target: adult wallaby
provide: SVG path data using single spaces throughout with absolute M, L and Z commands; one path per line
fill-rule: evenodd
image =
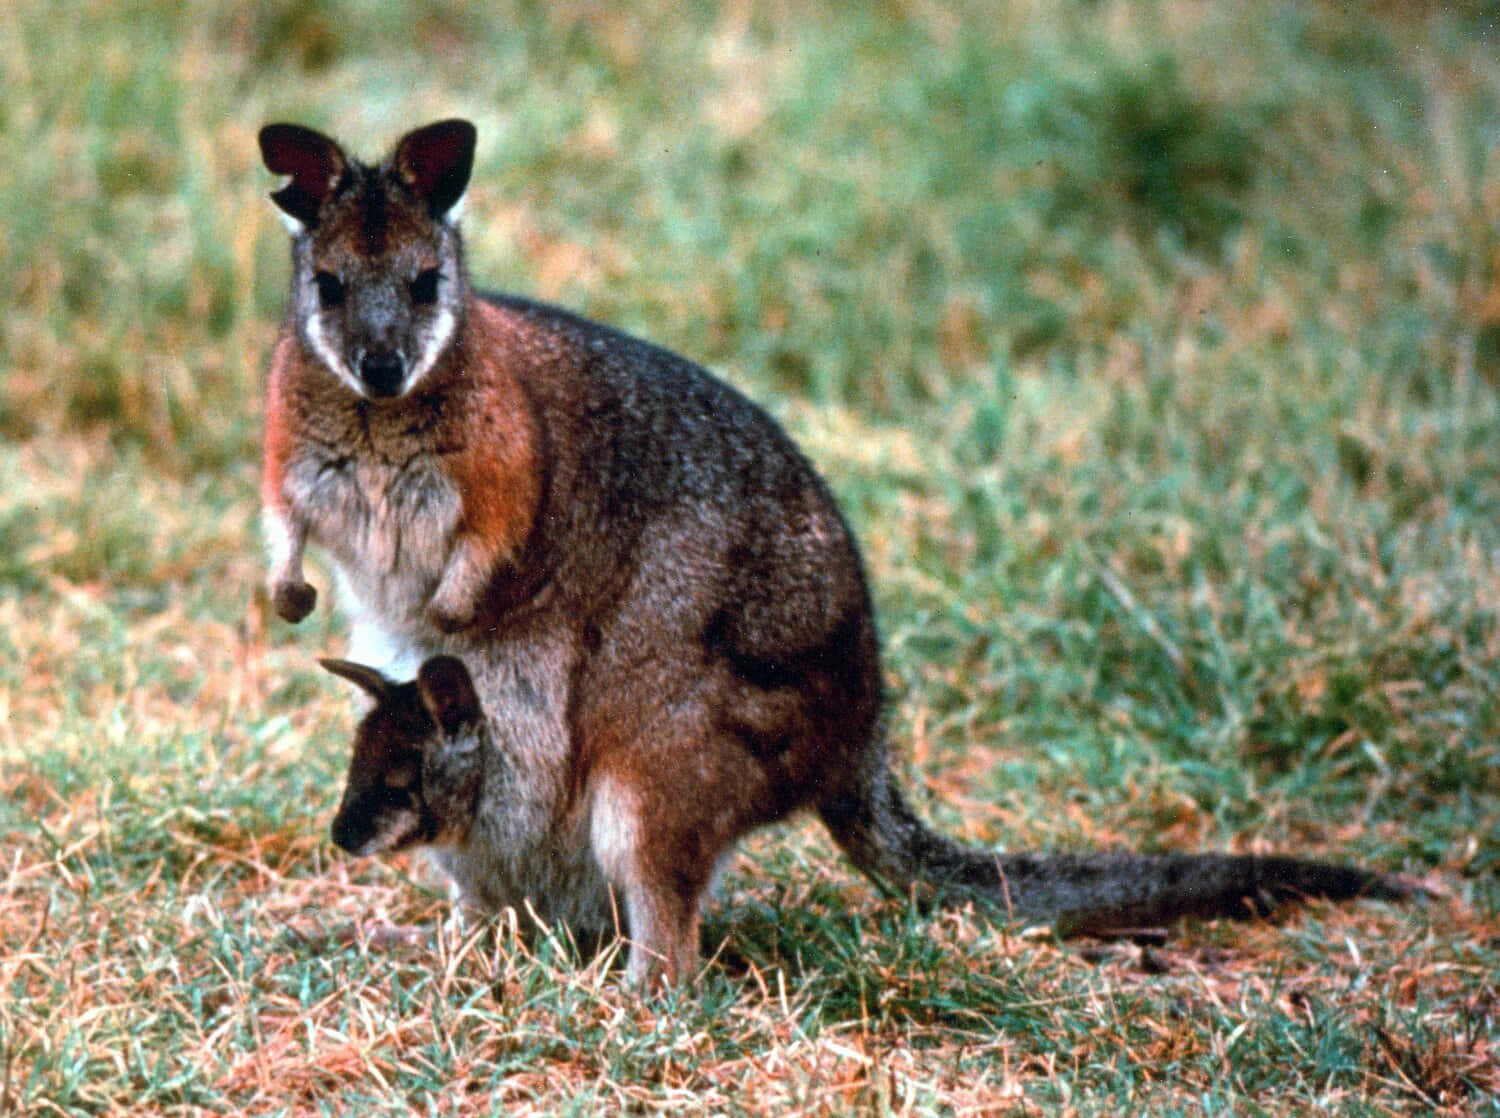
M 338 571 L 354 621 L 351 656 L 372 666 L 360 683 L 378 700 L 361 727 L 350 780 L 374 778 L 394 799 L 421 791 L 423 772 L 463 792 L 419 828 L 382 831 L 361 850 L 421 841 L 461 852 L 442 861 L 467 901 L 490 908 L 530 898 L 538 910 L 597 927 L 608 915 L 609 886 L 622 899 L 632 978 L 677 979 L 697 959 L 698 908 L 718 862 L 745 832 L 810 806 L 859 868 L 886 887 L 933 889 L 1078 931 L 1154 923 L 1187 913 L 1236 913 L 1257 899 L 1303 893 L 1404 895 L 1401 883 L 1366 871 L 1285 858 L 997 855 L 951 842 L 919 822 L 895 785 L 880 724 L 882 701 L 875 623 L 857 546 L 823 482 L 770 417 L 736 391 L 684 358 L 556 308 L 509 296 L 479 296 L 469 288 L 454 211 L 470 176 L 476 132 L 466 121 L 444 121 L 410 132 L 378 166 L 351 161 L 333 140 L 298 125 L 270 124 L 259 136 L 267 167 L 290 180 L 272 196 L 293 227 L 291 308 L 269 373 L 263 492 L 273 553 L 271 599 L 283 618 L 300 621 L 316 602 L 300 566 L 305 542 L 323 547 Z M 388 682 L 443 654 L 427 685 Z

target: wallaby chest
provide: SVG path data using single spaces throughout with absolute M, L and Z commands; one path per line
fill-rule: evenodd
M 532 533 L 541 499 L 542 465 L 537 421 L 517 377 L 526 362 L 516 356 L 511 324 L 485 305 L 470 304 L 458 339 L 420 389 L 392 399 L 366 399 L 348 390 L 295 335 L 284 338 L 269 381 L 263 482 L 273 560 L 272 589 L 281 616 L 296 622 L 311 607 L 312 595 L 300 572 L 301 548 L 312 543 L 332 559 L 358 628 L 367 622 L 410 651 L 432 653 L 474 626 L 492 580 L 514 570 Z
M 327 551 L 362 607 L 382 617 L 405 620 L 415 615 L 428 600 L 443 571 L 465 511 L 460 478 L 455 478 L 451 456 L 443 453 L 433 434 L 413 435 L 411 417 L 372 415 L 357 405 L 335 415 L 313 415 L 287 462 L 281 489 L 295 516 L 306 525 L 309 540 Z
M 293 508 L 308 522 L 310 539 L 329 551 L 346 567 L 363 567 L 376 574 L 391 576 L 410 566 L 435 568 L 440 565 L 445 546 L 461 518 L 463 501 L 457 484 L 437 455 L 419 454 L 398 462 L 365 455 L 330 452 L 314 446 L 295 456 L 287 468 L 286 488 Z

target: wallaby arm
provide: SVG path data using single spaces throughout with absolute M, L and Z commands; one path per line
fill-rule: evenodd
M 264 530 L 271 553 L 269 590 L 275 612 L 285 620 L 292 623 L 300 622 L 314 609 L 317 596 L 316 589 L 305 580 L 302 564 L 307 532 L 306 525 L 273 506 L 268 504 L 264 517 Z

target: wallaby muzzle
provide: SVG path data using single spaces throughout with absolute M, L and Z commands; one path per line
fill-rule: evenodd
M 362 354 L 358 362 L 358 374 L 369 395 L 376 398 L 387 398 L 399 395 L 405 379 L 406 364 L 400 353 L 375 351 Z

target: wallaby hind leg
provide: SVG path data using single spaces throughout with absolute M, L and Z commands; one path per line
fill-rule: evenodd
M 695 977 L 700 962 L 699 939 L 701 895 L 708 881 L 695 888 L 683 889 L 681 882 L 650 876 L 635 881 L 626 891 L 626 905 L 631 928 L 629 958 L 626 973 L 628 982 L 643 989 L 668 988 Z
M 675 849 L 674 820 L 663 818 L 650 793 L 620 774 L 601 775 L 593 784 L 589 835 L 594 853 L 611 886 L 622 901 L 629 946 L 627 979 L 637 986 L 672 985 L 692 974 L 698 959 L 699 904 L 712 872 L 712 857 L 704 868 L 688 849 Z
M 720 720 L 709 704 L 712 694 L 700 705 L 680 701 L 669 726 L 657 727 L 655 740 L 620 749 L 596 771 L 591 786 L 590 844 L 607 879 L 622 898 L 631 947 L 627 976 L 636 983 L 674 983 L 694 976 L 699 964 L 700 908 L 722 858 L 748 830 L 777 816 L 771 776 L 737 743 L 714 731 Z

